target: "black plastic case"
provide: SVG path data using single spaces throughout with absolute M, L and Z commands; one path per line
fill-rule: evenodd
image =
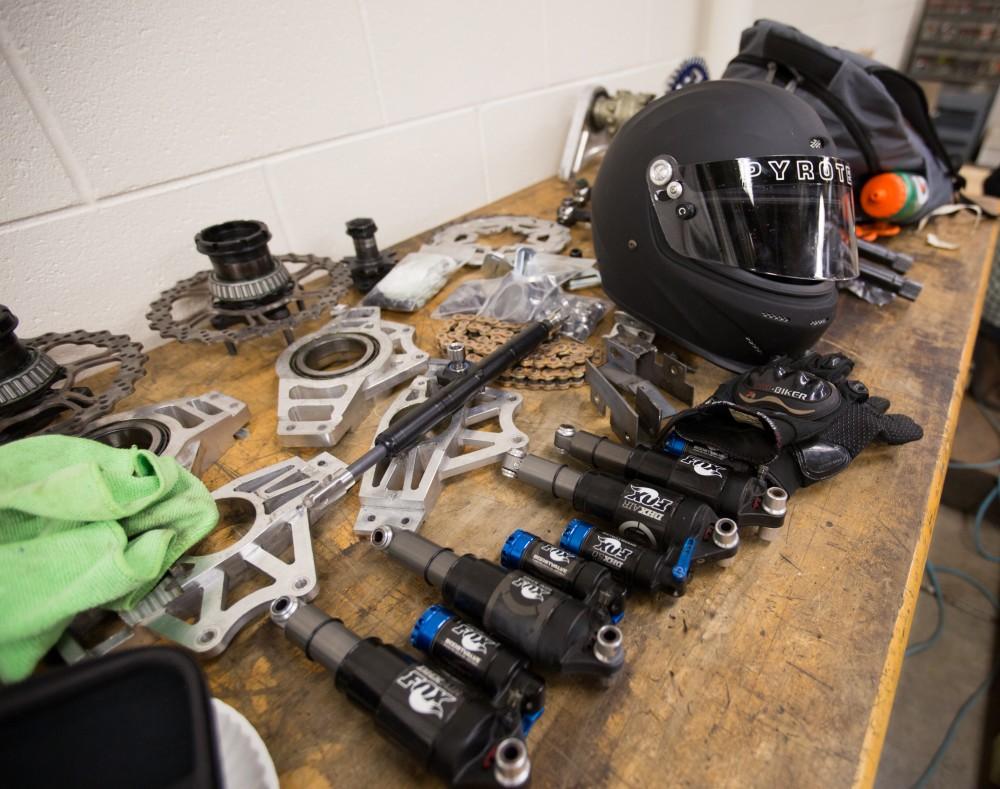
M 39 675 L 0 691 L 0 784 L 11 787 L 143 787 L 147 789 L 215 788 L 223 786 L 215 742 L 215 726 L 207 686 L 198 664 L 188 654 L 165 646 L 130 650 Z

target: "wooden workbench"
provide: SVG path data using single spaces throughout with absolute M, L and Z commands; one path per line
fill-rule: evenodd
M 838 319 L 819 347 L 840 350 L 857 360 L 855 375 L 925 427 L 924 440 L 901 447 L 871 447 L 841 477 L 795 494 L 784 534 L 770 544 L 747 538 L 732 569 L 702 569 L 676 603 L 639 596 L 631 600 L 625 620 L 626 668 L 608 690 L 577 680 L 551 677 L 546 712 L 528 738 L 536 786 L 838 786 L 873 783 L 932 532 L 998 226 L 960 217 L 939 221 L 938 234 L 963 242 L 957 253 L 935 251 L 913 235 L 892 243 L 920 258 L 909 274 L 926 285 L 917 303 L 898 300 L 881 310 L 844 294 Z M 223 655 L 204 664 L 214 693 L 249 717 L 269 747 L 284 787 L 385 786 L 435 783 L 396 748 L 376 735 L 371 720 L 336 692 L 328 675 L 285 641 L 280 631 L 263 618 L 242 632 Z M 147 375 L 121 409 L 215 389 L 247 401 L 252 414 L 248 437 L 234 446 L 204 478 L 210 489 L 292 454 L 275 440 L 277 382 L 272 368 L 284 342 L 277 336 L 244 344 L 233 358 L 220 346 L 168 344 L 151 352 Z M 358 632 L 403 646 L 420 611 L 438 599 L 432 588 L 355 538 L 352 528 L 359 504 L 353 493 L 312 530 L 320 589 L 316 603 Z M 504 479 L 495 465 L 448 482 L 421 533 L 457 550 L 495 559 L 507 534 L 519 526 L 556 542 L 572 509 L 525 485 Z M 530 436 L 532 451 L 553 459 L 552 430 L 564 421 L 610 436 L 606 419 L 596 415 L 584 387 L 560 392 L 527 392 L 517 425 Z M 553 178 L 475 213 L 520 213 L 550 217 L 567 190 Z M 333 451 L 347 462 L 368 448 L 386 398 Z M 436 324 L 427 317 L 441 296 L 419 315 L 387 315 L 416 325 L 418 343 L 430 353 Z M 722 371 L 702 361 L 692 379 L 699 401 L 724 377 Z M 238 530 L 222 525 L 209 541 L 215 550 Z M 575 244 L 590 254 L 589 230 L 574 228 Z M 414 249 L 418 238 L 398 248 Z

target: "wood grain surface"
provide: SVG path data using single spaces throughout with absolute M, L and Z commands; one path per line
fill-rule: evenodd
M 838 318 L 819 348 L 843 351 L 856 360 L 855 375 L 925 427 L 925 438 L 916 444 L 868 449 L 842 476 L 795 494 L 783 534 L 770 544 L 748 538 L 731 569 L 702 569 L 679 601 L 638 596 L 630 600 L 624 623 L 627 667 L 607 689 L 580 680 L 550 677 L 546 712 L 528 738 L 536 786 L 814 786 L 872 785 L 935 518 L 998 226 L 964 217 L 938 221 L 937 234 L 961 242 L 958 252 L 935 251 L 913 233 L 894 240 L 892 246 L 918 255 L 910 275 L 926 285 L 918 302 L 897 301 L 880 309 L 844 294 Z M 371 720 L 337 693 L 329 676 L 284 640 L 280 631 L 262 617 L 239 635 L 224 654 L 204 663 L 213 692 L 248 717 L 269 747 L 284 787 L 435 785 L 436 781 L 376 733 Z M 121 409 L 216 389 L 248 402 L 252 415 L 248 434 L 204 476 L 209 489 L 293 454 L 275 440 L 277 384 L 273 369 L 284 342 L 277 336 L 244 344 L 233 358 L 220 346 L 168 344 L 151 352 L 147 375 Z M 416 617 L 437 598 L 435 591 L 354 536 L 352 529 L 359 502 L 353 493 L 312 530 L 320 590 L 316 603 L 360 634 L 404 646 Z M 568 505 L 502 476 L 495 465 L 449 481 L 421 533 L 457 550 L 495 559 L 507 534 L 519 526 L 555 542 L 572 513 Z M 590 405 L 586 388 L 527 393 L 516 424 L 530 436 L 532 451 L 553 459 L 552 430 L 564 421 L 610 436 L 608 424 Z M 518 213 L 550 217 L 567 189 L 553 178 L 480 210 L 477 214 Z M 386 317 L 415 324 L 419 346 L 437 356 L 430 309 L 473 271 L 460 273 L 431 305 L 415 316 L 387 313 Z M 356 459 L 370 444 L 386 395 L 360 427 L 331 451 L 346 462 Z M 697 359 L 696 400 L 705 398 L 724 377 L 722 370 Z M 575 244 L 590 255 L 588 228 L 573 228 Z M 238 535 L 223 523 L 212 539 L 212 548 Z M 404 253 L 427 236 L 397 246 Z M 192 272 L 200 265 L 192 252 Z

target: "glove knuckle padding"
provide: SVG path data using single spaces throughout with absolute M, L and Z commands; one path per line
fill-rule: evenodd
M 839 473 L 871 442 L 880 439 L 894 445 L 921 439 L 923 431 L 909 416 L 888 413 L 890 401 L 870 394 L 864 383 L 846 378 L 854 370 L 854 362 L 842 353 L 823 355 L 812 353 L 796 358 L 782 357 L 723 383 L 705 403 L 675 416 L 666 427 L 688 442 L 706 444 L 738 459 L 769 466 L 769 470 L 789 492 Z

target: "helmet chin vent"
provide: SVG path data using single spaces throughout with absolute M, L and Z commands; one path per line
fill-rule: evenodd
M 761 317 L 781 323 L 786 323 L 790 322 L 790 318 L 786 316 L 769 312 L 760 312 Z

